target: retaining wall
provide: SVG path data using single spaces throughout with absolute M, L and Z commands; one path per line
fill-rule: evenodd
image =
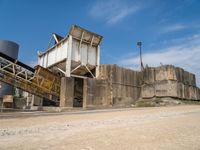
M 140 87 L 141 81 L 141 73 L 139 72 L 128 69 L 123 68 L 116 65 L 101 65 L 99 68 L 99 75 L 96 79 L 92 79 L 90 78 L 84 79 L 84 94 L 83 107 L 87 107 L 108 106 L 124 106 L 132 104 L 140 97 L 140 93 L 141 89 Z
M 166 66 L 162 66 L 155 68 L 146 68 L 143 72 L 143 82 L 141 90 L 142 90 L 141 95 L 142 98 L 163 97 L 172 97 L 181 99 L 192 100 L 200 100 L 200 94 L 199 89 L 196 85 L 196 82 L 195 75 L 182 69 L 182 68 L 171 66 L 173 65 L 164 65 Z

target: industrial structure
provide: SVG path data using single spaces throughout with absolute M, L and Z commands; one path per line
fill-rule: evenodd
M 136 71 L 120 67 L 116 65 L 105 64 L 103 65 L 100 64 L 100 45 L 103 37 L 95 33 L 91 32 L 76 25 L 73 25 L 70 30 L 67 36 L 63 37 L 57 34 L 53 33 L 47 49 L 42 52 L 38 52 L 38 65 L 34 68 L 31 67 L 17 60 L 17 57 L 13 57 L 7 53 L 6 53 L 9 48 L 4 46 L 0 52 L 0 77 L 1 83 L 5 82 L 6 83 L 28 92 L 35 96 L 32 101 L 39 99 L 40 103 L 31 102 L 32 105 L 44 106 L 75 107 L 81 107 L 85 108 L 96 107 L 125 106 L 129 106 L 135 104 L 137 101 L 142 99 L 149 100 L 156 98 L 163 98 L 170 97 L 174 99 L 185 100 L 200 100 L 200 90 L 196 85 L 195 75 L 180 68 L 168 65 L 157 67 L 147 67 L 143 68 L 143 63 L 141 71 Z M 16 48 L 11 46 L 10 48 L 15 51 Z

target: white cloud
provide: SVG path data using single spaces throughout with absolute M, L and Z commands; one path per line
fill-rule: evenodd
M 96 1 L 93 5 L 90 11 L 90 15 L 95 18 L 100 19 L 105 19 L 106 23 L 109 24 L 115 24 L 119 22 L 125 18 L 126 17 L 130 15 L 135 13 L 141 9 L 142 8 L 138 6 L 140 5 L 133 4 L 129 4 L 125 1 L 119 0 L 108 0 L 106 1 L 102 0 L 100 1 Z
M 199 35 L 195 35 L 191 37 L 183 39 L 182 37 L 180 40 L 180 44 L 177 39 L 177 44 L 172 46 L 169 46 L 165 48 L 158 51 L 153 51 L 146 53 L 144 53 L 143 58 L 143 62 L 144 64 L 148 64 L 148 66 L 159 66 L 161 62 L 163 65 L 168 64 L 172 64 L 183 68 L 186 70 L 196 74 L 197 82 L 198 80 L 198 85 L 200 86 L 200 37 L 200 33 Z M 117 63 L 120 64 L 120 65 L 135 69 L 139 69 L 140 66 L 139 61 L 140 63 L 139 56 L 134 55 L 136 56 L 123 58 Z
M 161 32 L 164 33 L 174 32 L 177 31 L 182 30 L 188 28 L 188 26 L 181 24 L 172 24 L 174 25 L 163 26 L 165 27 L 161 28 Z

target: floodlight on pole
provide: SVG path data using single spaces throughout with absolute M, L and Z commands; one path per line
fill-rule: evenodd
M 137 43 L 138 48 L 139 46 L 140 54 L 140 60 L 141 70 L 141 72 L 144 68 L 142 60 L 142 42 L 140 41 L 138 42 Z

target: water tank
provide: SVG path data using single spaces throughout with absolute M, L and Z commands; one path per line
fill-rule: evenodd
M 15 59 L 19 58 L 18 57 L 19 45 L 14 42 L 5 40 L 0 40 L 0 52 L 1 52 Z M 14 94 L 14 90 L 13 86 L 12 86 L 0 81 L 0 98 L 1 98 L 5 95 L 12 95 Z

